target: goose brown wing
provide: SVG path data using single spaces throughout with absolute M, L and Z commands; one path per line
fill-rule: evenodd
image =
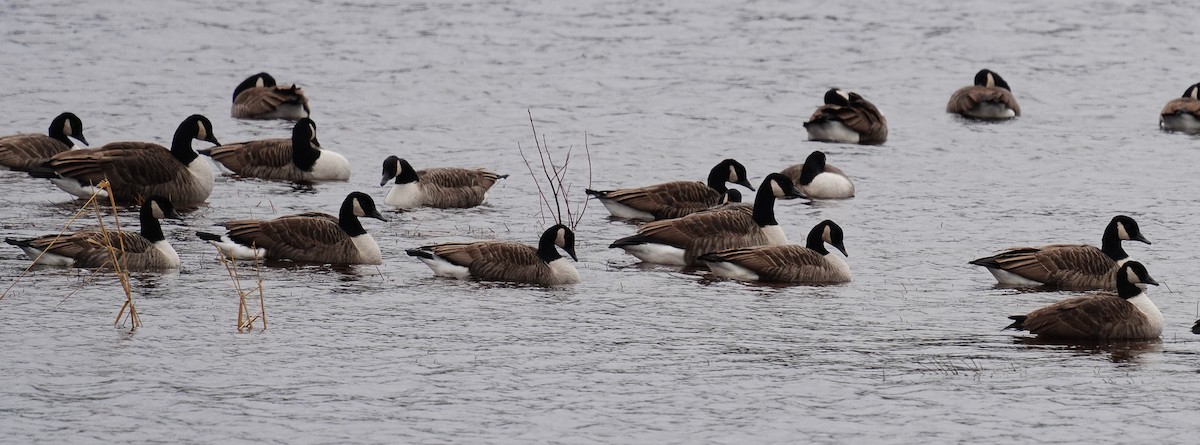
M 10 169 L 25 171 L 42 164 L 56 154 L 69 150 L 70 146 L 43 134 L 19 134 L 0 138 L 0 165 Z
M 210 153 L 212 158 L 234 172 L 240 175 L 258 177 L 265 170 L 269 169 L 274 170 L 292 165 L 293 158 L 292 141 L 288 139 L 278 138 L 229 144 L 213 148 Z
M 756 273 L 763 279 L 770 281 L 799 282 L 817 282 L 829 280 L 829 272 L 824 268 L 826 260 L 820 253 L 799 245 L 785 245 L 783 246 L 762 246 L 722 251 L 709 255 L 717 259 L 733 263 L 746 268 Z
M 467 243 L 450 243 L 427 247 L 430 251 L 452 263 L 466 267 L 474 277 L 490 280 L 524 282 L 538 282 L 540 277 L 546 276 L 549 272 L 549 266 L 539 258 L 534 247 L 518 243 L 497 241 L 484 241 Z
M 792 165 L 780 171 L 779 173 L 791 179 L 793 183 L 797 183 L 798 184 L 801 177 L 803 171 L 804 165 L 803 163 L 799 164 Z
M 650 222 L 639 227 L 638 234 L 644 238 L 651 239 L 655 242 L 682 248 L 692 245 L 698 239 L 736 237 L 749 235 L 762 232 L 752 218 L 752 207 L 743 205 L 737 207 L 699 212 L 684 217 Z M 738 244 L 726 248 L 743 247 Z M 725 249 L 715 249 L 710 251 L 721 250 Z
M 1200 118 L 1200 100 L 1193 99 L 1189 97 L 1190 98 L 1177 98 L 1167 103 L 1162 110 L 1160 114 L 1164 116 L 1176 114 L 1190 114 L 1199 118 Z
M 302 261 L 313 261 L 316 255 L 325 258 L 333 257 L 348 245 L 353 248 L 350 238 L 338 225 L 338 219 L 331 215 L 315 212 L 311 213 L 285 216 L 272 220 L 234 220 L 224 224 L 228 230 L 230 238 L 241 244 L 267 249 L 269 257 Z
M 1051 285 L 1075 289 L 1115 288 L 1115 273 L 1118 264 L 1094 246 L 1060 244 L 1031 248 L 1022 248 L 1006 251 L 991 258 L 999 268 L 1032 280 Z
M 273 112 L 285 103 L 295 103 L 302 104 L 305 111 L 309 111 L 308 101 L 301 88 L 293 86 L 284 87 L 278 86 L 271 87 L 255 87 L 243 91 L 236 97 L 232 106 L 232 116 L 236 118 L 252 118 Z
M 720 203 L 722 198 L 721 194 L 704 183 L 696 181 L 674 181 L 640 188 L 620 189 L 605 193 L 604 198 L 612 200 L 632 208 L 650 213 L 658 219 L 677 218 L 709 208 Z
M 499 175 L 481 168 L 477 169 L 451 168 L 433 168 L 424 170 L 416 171 L 421 182 L 426 185 L 434 185 L 445 188 L 476 187 L 481 187 L 484 191 L 493 186 L 498 179 Z
M 115 190 L 124 187 L 137 188 L 167 183 L 175 179 L 184 171 L 183 166 L 165 147 L 157 144 L 141 142 L 116 142 L 94 149 L 71 150 L 62 152 L 52 157 L 48 163 L 59 175 L 86 183 L 96 184 L 105 178 L 109 179 Z M 119 196 L 125 195 L 118 191 Z
M 75 259 L 77 265 L 81 267 L 100 267 L 109 261 L 110 255 L 106 246 L 106 242 L 111 242 L 113 247 L 119 252 L 123 249 L 125 253 L 132 254 L 144 253 L 152 248 L 152 244 L 138 233 L 109 231 L 107 237 L 99 230 L 85 230 L 59 237 L 56 241 L 54 235 L 46 235 L 30 241 L 31 246 L 49 253 Z
M 1078 297 L 1065 300 L 1031 312 L 1022 323 L 1022 327 L 1031 333 L 1046 337 L 1077 338 L 1112 337 L 1112 330 L 1137 319 L 1140 313 L 1126 300 L 1115 295 L 1106 295 Z
M 809 121 L 818 120 L 831 120 L 840 122 L 848 128 L 860 134 L 860 138 L 864 143 L 881 142 L 887 138 L 886 122 L 883 117 L 871 104 L 869 108 L 855 107 L 849 107 L 827 104 L 818 108 L 811 117 Z
M 997 103 L 1002 104 L 1013 110 L 1018 116 L 1021 112 L 1014 95 L 1008 90 L 996 87 L 991 88 L 979 86 L 968 86 L 955 91 L 947 105 L 947 112 L 962 114 L 966 113 L 974 109 L 982 103 Z

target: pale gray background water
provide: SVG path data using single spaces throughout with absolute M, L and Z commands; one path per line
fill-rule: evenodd
M 325 148 L 343 152 L 354 164 L 353 180 L 300 193 L 285 184 L 219 179 L 209 206 L 165 228 L 185 263 L 178 273 L 134 277 L 144 326 L 131 335 L 111 325 L 121 301 L 114 279 L 79 270 L 47 269 L 30 272 L 0 304 L 0 441 L 11 443 L 153 442 L 162 443 L 636 443 L 1189 442 L 1200 427 L 1199 340 L 1187 331 L 1197 316 L 1195 173 L 1198 139 L 1157 131 L 1157 110 L 1196 80 L 1192 2 L 901 2 L 882 4 L 703 1 L 681 2 L 439 2 L 396 5 L 367 2 L 6 2 L 0 15 L 0 134 L 42 130 L 59 111 L 78 113 L 94 146 L 118 140 L 167 141 L 182 118 L 205 113 L 223 142 L 290 135 L 290 122 L 237 122 L 228 117 L 231 89 L 246 76 L 263 70 L 306 87 Z M 860 196 L 840 203 L 780 203 L 779 220 L 797 243 L 822 218 L 842 224 L 856 281 L 832 287 L 766 287 L 706 279 L 703 273 L 641 266 L 606 244 L 634 230 L 591 205 L 579 228 L 581 285 L 552 290 L 438 279 L 402 249 L 435 242 L 492 237 L 533 242 L 542 229 L 534 187 L 516 150 L 532 145 L 527 109 L 554 148 L 590 146 L 596 188 L 702 177 L 720 158 L 734 157 L 746 164 L 755 181 L 820 149 L 856 179 Z M 247 334 L 234 331 L 236 299 L 211 247 L 191 235 L 225 219 L 335 209 L 348 191 L 362 190 L 382 199 L 378 163 L 392 153 L 421 166 L 485 166 L 514 175 L 493 189 L 491 205 L 471 210 L 390 213 L 391 222 L 366 221 L 387 257 L 382 267 L 267 269 L 269 330 Z M 1132 214 L 1155 245 L 1127 246 L 1165 286 L 1151 290 L 1168 323 L 1161 343 L 1104 349 L 1024 345 L 1002 330 L 1007 318 L 1073 294 L 996 289 L 990 274 L 965 262 L 1006 246 L 1055 242 L 1094 242 L 1115 213 Z M 891 123 L 890 141 L 879 148 L 806 142 L 801 124 L 831 85 L 858 91 L 881 108 Z M 31 236 L 57 230 L 78 203 L 45 182 L 11 173 L 0 175 L 2 235 Z M 968 124 L 943 113 L 946 98 L 986 66 L 1010 82 L 1026 115 L 1006 124 Z M 18 277 L 29 260 L 8 245 L 0 253 L 4 287 Z

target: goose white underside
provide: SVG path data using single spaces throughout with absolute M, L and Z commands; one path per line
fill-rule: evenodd
M 350 179 L 350 165 L 347 159 L 341 154 L 329 151 L 322 150 L 311 172 L 311 176 L 312 180 L 321 181 L 344 181 Z
M 65 192 L 80 198 L 90 198 L 95 195 L 101 198 L 106 198 L 109 196 L 105 189 L 93 186 L 89 184 L 83 184 L 79 181 L 71 178 L 51 178 L 50 181 Z
M 452 263 L 437 255 L 433 255 L 433 258 L 417 257 L 432 270 L 435 276 L 439 276 L 453 278 L 461 280 L 468 280 L 471 276 L 469 268 Z
M 1174 131 L 1190 133 L 1200 133 L 1200 121 L 1194 115 L 1188 114 L 1177 114 L 1175 115 L 1161 116 L 1160 121 L 1160 129 L 1167 131 Z
M 359 264 L 382 264 L 382 256 L 381 251 L 377 243 L 369 233 L 351 237 L 351 239 L 360 255 Z
M 1005 105 L 998 103 L 985 102 L 979 104 L 974 108 L 968 111 L 965 115 L 979 119 L 1010 119 L 1016 116 L 1015 111 Z
M 310 116 L 308 114 L 304 109 L 302 105 L 298 104 L 282 104 L 274 111 L 255 117 L 261 119 L 274 119 L 297 120 Z
M 992 273 L 999 283 L 999 284 L 1015 286 L 1040 286 L 1044 284 L 1040 282 L 1029 279 L 1014 273 L 999 269 L 989 267 L 987 270 Z
M 74 258 L 48 253 L 43 254 L 42 251 L 32 247 L 20 246 L 20 249 L 26 253 L 30 258 L 31 260 L 35 260 L 35 264 L 54 266 L 72 266 L 75 262 Z
M 384 200 L 385 204 L 403 209 L 408 209 L 420 206 L 423 201 L 423 196 L 418 182 L 413 182 L 404 184 L 394 184 L 387 195 Z
M 1160 335 L 1164 325 L 1163 315 L 1157 307 L 1149 298 L 1144 291 L 1138 295 L 1127 300 L 1146 316 L 1147 320 L 1153 329 L 1158 331 Z
M 715 262 L 702 261 L 714 274 L 720 277 L 748 281 L 758 281 L 760 278 L 758 274 L 749 269 L 732 262 L 722 261 L 713 261 Z
M 235 259 L 250 260 L 261 259 L 265 258 L 267 251 L 263 248 L 254 248 L 235 242 L 226 235 L 223 235 L 219 241 L 210 241 L 227 256 Z
M 840 122 L 834 121 L 825 121 L 818 123 L 811 123 L 805 127 L 808 130 L 809 140 L 816 141 L 854 143 L 859 143 L 860 135 Z
M 603 198 L 599 198 L 600 202 L 605 206 L 612 216 L 620 218 L 635 219 L 646 221 L 651 221 L 655 220 L 654 216 L 647 212 L 632 208 L 614 200 Z
M 581 279 L 571 259 L 566 257 L 562 257 L 547 263 L 552 272 L 552 278 L 548 280 L 549 284 L 572 284 L 579 283 Z
M 159 250 L 166 260 L 161 266 L 167 268 L 179 268 L 181 265 L 181 260 L 177 252 L 170 243 L 165 240 L 155 242 L 153 245 L 155 249 Z
M 844 199 L 853 197 L 855 193 L 854 185 L 847 177 L 834 173 L 820 173 L 807 185 L 803 185 L 799 186 L 799 191 L 810 199 Z
M 647 243 L 644 244 L 621 246 L 622 249 L 644 262 L 658 264 L 681 266 L 687 266 L 684 249 L 662 244 Z

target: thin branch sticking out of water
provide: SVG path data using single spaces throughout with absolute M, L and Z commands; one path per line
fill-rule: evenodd
M 583 203 L 574 210 L 570 204 L 570 195 L 571 187 L 566 180 L 572 155 L 572 147 L 568 148 L 561 167 L 555 164 L 552 153 L 547 143 L 545 135 L 539 137 L 531 111 L 527 110 L 543 176 L 547 181 L 548 185 L 544 189 L 537 174 L 519 142 L 518 149 L 521 156 L 535 182 L 539 195 L 545 208 L 538 210 L 544 225 L 546 221 L 545 212 L 546 208 L 552 211 L 556 223 L 575 228 L 582 219 L 588 200 L 584 199 Z M 585 132 L 585 151 L 587 156 L 588 174 L 588 187 L 591 186 L 592 177 L 590 152 Z M 547 196 L 547 189 L 550 193 L 550 197 Z
M 239 304 L 238 309 L 237 328 L 239 332 L 246 332 L 254 329 L 254 322 L 261 319 L 263 331 L 267 328 L 267 320 L 265 312 L 264 283 L 261 272 L 261 267 L 258 257 L 254 261 L 254 268 L 256 275 L 256 283 L 254 288 L 247 290 L 243 289 L 236 261 L 226 255 L 220 248 L 216 247 L 218 255 L 232 281 L 233 288 L 238 295 Z M 259 311 L 258 315 L 250 313 L 247 297 L 257 292 Z

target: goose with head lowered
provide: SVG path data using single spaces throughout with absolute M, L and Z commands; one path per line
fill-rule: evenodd
M 703 254 L 735 248 L 769 245 L 787 245 L 787 238 L 775 218 L 774 206 L 777 199 L 788 199 L 801 197 L 790 179 L 778 173 L 774 173 L 766 177 L 757 191 L 753 206 L 742 205 L 698 212 L 679 218 L 649 222 L 639 227 L 637 234 L 616 240 L 609 247 L 622 249 L 644 262 L 669 265 L 688 266 L 697 264 L 696 259 Z
M 832 221 L 826 219 L 814 227 L 808 235 L 806 245 L 792 245 L 760 246 L 726 250 L 701 255 L 698 260 L 718 276 L 748 281 L 821 284 L 850 282 L 851 278 L 850 269 L 846 262 L 826 249 L 826 243 L 833 246 L 846 256 L 842 228 Z
M 325 181 L 344 181 L 349 179 L 351 170 L 347 159 L 338 153 L 322 149 L 316 135 L 316 125 L 310 118 L 301 118 L 295 124 L 291 139 L 280 138 L 260 140 L 223 145 L 215 148 L 199 150 L 200 154 L 207 155 L 227 169 L 241 177 L 291 181 L 301 183 Z
M 49 127 L 48 134 L 19 134 L 0 137 L 0 169 L 27 171 L 48 161 L 52 156 L 71 149 L 75 144 L 68 138 L 73 138 L 85 145 L 89 144 L 83 134 L 83 127 L 80 119 L 73 113 L 65 112 L 55 117 Z
M 1160 112 L 1160 129 L 1165 131 L 1182 132 L 1192 134 L 1200 134 L 1200 82 L 1187 88 L 1181 97 L 1169 101 Z
M 599 199 L 614 217 L 647 221 L 680 217 L 724 203 L 727 182 L 744 186 L 753 191 L 753 187 L 748 180 L 745 167 L 734 159 L 725 159 L 712 168 L 705 183 L 694 181 L 674 181 L 642 187 L 601 191 L 585 189 L 586 193 Z
M 803 164 L 793 165 L 779 172 L 792 179 L 800 193 L 810 199 L 845 199 L 853 197 L 855 193 L 854 184 L 844 172 L 836 167 L 826 163 L 826 154 L 820 151 L 814 151 L 808 157 Z
M 160 196 L 153 196 L 143 203 L 139 211 L 140 233 L 125 231 L 91 229 L 63 235 L 53 234 L 25 240 L 6 239 L 6 243 L 19 247 L 38 264 L 94 268 L 103 267 L 112 268 L 112 256 L 108 247 L 110 242 L 123 269 L 130 270 L 148 270 L 171 269 L 180 267 L 180 258 L 175 250 L 167 241 L 161 227 L 159 218 L 180 219 L 169 200 Z
M 818 107 L 807 122 L 803 124 L 808 133 L 809 141 L 852 143 L 866 145 L 878 145 L 886 142 L 888 130 L 886 119 L 874 105 L 856 93 L 833 88 L 824 95 L 824 105 Z
M 1140 262 L 1128 261 L 1120 267 L 1114 277 L 1117 293 L 1066 299 L 1026 314 L 1008 317 L 1015 321 L 1004 329 L 1024 330 L 1045 339 L 1106 341 L 1111 340 L 1144 340 L 1160 338 L 1163 328 L 1163 315 L 1145 292 L 1146 285 L 1158 285 Z
M 382 255 L 377 243 L 361 224 L 359 217 L 368 217 L 386 221 L 377 209 L 373 199 L 361 192 L 351 192 L 343 201 L 338 216 L 317 212 L 311 212 L 285 216 L 270 220 L 249 219 L 228 221 L 222 224 L 228 231 L 224 235 L 205 232 L 197 232 L 198 237 L 215 245 L 227 256 L 237 259 L 263 259 L 325 264 L 382 264 Z
M 973 85 L 961 88 L 952 95 L 946 107 L 946 112 L 956 114 L 966 118 L 981 120 L 1002 120 L 1014 118 L 1020 115 L 1020 108 L 1007 82 L 992 70 L 982 69 L 976 74 Z
M 289 85 L 278 85 L 275 79 L 265 71 L 247 78 L 235 88 L 231 110 L 231 117 L 242 119 L 273 119 L 296 120 L 310 116 L 311 112 L 307 97 L 301 88 L 293 84 Z
M 200 115 L 192 115 L 184 120 L 175 131 L 170 150 L 152 142 L 113 142 L 95 149 L 71 150 L 54 155 L 50 160 L 30 171 L 30 175 L 49 179 L 60 188 L 77 197 L 88 198 L 97 193 L 104 198 L 108 198 L 108 192 L 96 186 L 107 179 L 116 201 L 131 203 L 150 196 L 164 196 L 176 205 L 202 203 L 211 194 L 214 183 L 214 173 L 209 162 L 203 159 L 192 149 L 191 141 L 195 139 L 220 145 L 213 134 L 211 121 Z
M 1149 240 L 1143 237 L 1136 222 L 1128 216 L 1118 215 L 1113 218 L 1107 226 L 1102 237 L 1102 245 L 1099 249 L 1091 245 L 1073 244 L 1058 244 L 1010 249 L 993 256 L 972 260 L 970 264 L 984 266 L 993 274 L 1000 284 L 1026 287 L 1047 286 L 1065 289 L 1083 290 L 1094 289 L 1114 289 L 1116 285 L 1115 275 L 1118 269 L 1129 257 L 1122 247 L 1122 240 L 1132 240 L 1150 244 Z
M 408 255 L 418 258 L 433 270 L 435 275 L 463 279 L 474 278 L 484 280 L 534 284 L 548 286 L 579 283 L 580 277 L 572 262 L 577 260 L 574 245 L 574 232 L 565 224 L 557 224 L 543 232 L 536 248 L 520 243 L 505 241 L 482 241 L 438 244 L 406 250 Z M 562 255 L 559 249 L 567 253 L 569 258 Z
M 402 209 L 409 209 L 417 207 L 452 208 L 467 208 L 474 207 L 486 202 L 490 188 L 500 179 L 507 178 L 508 174 L 500 175 L 482 168 L 471 169 L 446 167 L 415 170 L 409 162 L 396 156 L 390 156 L 383 161 L 381 187 L 394 179 L 394 184 L 384 200 L 385 204 Z

